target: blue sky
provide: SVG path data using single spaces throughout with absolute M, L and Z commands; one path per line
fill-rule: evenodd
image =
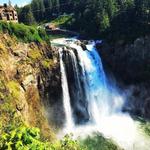
M 18 4 L 16 5 L 20 6 L 23 6 L 31 2 L 31 0 L 11 0 L 12 5 Z M 0 5 L 2 5 L 4 3 L 8 3 L 9 0 L 0 0 Z

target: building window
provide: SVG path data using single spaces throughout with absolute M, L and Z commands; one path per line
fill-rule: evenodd
M 9 18 L 9 14 L 5 14 L 7 15 L 7 20 L 9 20 L 10 16 Z

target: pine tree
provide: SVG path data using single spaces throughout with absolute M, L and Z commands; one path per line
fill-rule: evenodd
M 39 8 L 40 8 L 39 4 L 39 0 L 32 0 L 31 4 L 31 8 L 34 16 L 37 22 L 38 19 L 39 21 Z
M 45 17 L 46 19 L 50 19 L 52 16 L 52 11 L 53 5 L 52 0 L 44 0 L 45 10 Z
M 44 1 L 43 0 L 39 0 L 39 12 L 38 10 L 39 16 L 39 20 L 40 20 L 44 19 L 45 11 Z
M 27 6 L 24 6 L 19 14 L 19 21 L 24 23 L 27 24 L 34 24 L 35 23 L 35 19 L 31 10 L 31 6 L 29 5 L 25 5 Z

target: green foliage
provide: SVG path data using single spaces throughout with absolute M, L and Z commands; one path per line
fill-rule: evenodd
M 150 136 L 150 123 L 147 123 L 145 127 L 145 130 L 146 134 Z
M 60 26 L 65 25 L 71 18 L 72 20 L 72 16 L 70 15 L 63 15 L 61 16 L 60 16 L 57 18 L 51 21 L 51 23 L 52 23 L 56 26 Z
M 38 21 L 44 19 L 45 9 L 45 7 L 48 7 L 44 5 L 44 0 L 32 0 L 31 4 L 31 8 L 33 12 L 34 16 L 37 22 Z
M 13 81 L 10 81 L 10 83 L 9 81 L 7 85 L 13 97 L 13 98 L 18 99 L 20 98 L 20 86 L 17 82 Z
M 81 145 L 85 146 L 86 148 L 86 150 L 120 150 L 120 148 L 114 144 L 111 140 L 107 139 L 106 139 L 100 135 L 98 134 L 95 135 L 90 137 L 90 136 L 85 139 L 86 140 L 81 140 Z
M 20 8 L 20 12 L 18 9 L 19 13 L 19 17 L 18 15 L 19 19 L 20 20 L 18 21 L 23 22 L 26 24 L 31 24 L 29 25 L 33 24 L 37 23 L 36 22 L 32 12 L 31 7 L 30 5 L 28 5 L 24 6 L 21 10 Z
M 6 32 L 10 34 L 10 35 L 14 35 L 15 36 L 20 40 L 24 41 L 25 42 L 42 42 L 44 40 L 48 40 L 48 37 L 44 29 L 38 29 L 32 26 L 28 26 L 23 24 L 13 23 L 12 22 L 8 23 L 3 21 L 0 21 L 0 31 L 2 32 Z
M 72 30 L 76 30 L 82 34 L 94 38 L 103 38 L 112 41 L 123 40 L 128 41 L 132 41 L 138 37 L 150 33 L 150 0 L 93 0 L 68 0 L 70 1 L 64 0 L 55 0 L 57 1 L 49 0 L 32 0 L 30 7 L 31 9 L 30 13 L 33 12 L 33 15 L 36 21 L 39 22 L 47 20 L 48 22 L 53 19 L 53 23 L 57 25 L 62 25 Z M 71 18 L 62 16 L 67 13 L 73 14 Z M 23 11 L 18 10 L 20 16 Z M 26 19 L 23 19 L 22 22 L 26 22 Z M 26 14 L 29 14 L 29 11 L 26 11 Z M 24 8 L 20 8 L 21 10 L 26 8 L 27 6 Z
M 23 126 L 11 131 L 8 133 L 3 134 L 0 138 L 0 149 L 3 150 L 34 150 L 34 149 L 37 150 L 43 150 L 47 148 L 48 148 L 48 143 L 43 143 L 45 142 L 40 141 L 40 130 L 37 128 L 31 128 L 25 127 Z
M 29 54 L 29 56 L 33 61 L 38 60 L 42 58 L 42 56 L 39 50 L 30 50 L 28 56 Z
M 30 24 L 30 19 L 33 20 L 33 18 L 37 21 L 35 22 L 48 21 L 53 20 L 53 19 L 58 17 L 61 14 L 67 13 L 71 13 L 73 8 L 73 5 L 74 1 L 70 0 L 54 0 L 56 1 L 50 0 L 32 0 L 30 4 L 20 8 L 16 7 L 17 11 L 18 11 L 19 19 L 22 22 L 28 24 Z M 29 18 L 28 20 L 28 16 L 30 16 Z
M 44 68 L 51 68 L 54 64 L 53 59 L 46 59 L 42 61 L 42 64 Z
M 25 126 L 21 126 L 8 132 L 9 133 L 5 132 L 0 138 L 0 150 L 84 150 L 84 149 L 78 142 L 78 141 L 72 139 L 72 136 L 68 135 L 67 135 L 61 140 L 54 143 L 50 143 L 42 141 L 40 135 L 40 130 L 37 128 L 30 128 Z
M 143 120 L 145 119 L 139 118 L 138 119 L 139 123 L 140 122 L 141 127 L 145 133 L 149 136 L 150 136 L 150 122 Z
M 38 28 L 38 33 L 41 39 L 47 42 L 49 41 L 49 38 L 46 32 L 43 28 Z
M 56 34 L 52 35 L 49 35 L 49 39 L 51 40 L 59 38 L 67 38 L 69 36 L 60 34 L 56 35 L 58 34 L 54 35 Z
M 52 145 L 51 146 L 51 150 L 86 150 L 84 146 L 80 145 L 78 141 L 77 140 L 73 140 L 72 137 L 72 135 L 66 135 L 63 139 L 57 142 Z
M 77 140 L 72 140 L 72 137 L 68 135 L 67 135 L 60 141 L 61 147 L 61 149 L 64 150 L 82 150 L 85 148 L 82 148 L 81 144 L 80 146 Z

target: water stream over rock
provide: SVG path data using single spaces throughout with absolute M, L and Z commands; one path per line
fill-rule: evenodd
M 106 138 L 111 138 L 115 141 L 123 148 L 127 150 L 149 150 L 150 144 L 150 140 L 140 131 L 138 122 L 136 122 L 131 118 L 129 114 L 122 112 L 122 108 L 124 104 L 125 99 L 112 84 L 108 82 L 107 77 L 103 68 L 103 65 L 100 57 L 96 50 L 94 41 L 89 41 L 86 45 L 86 50 L 83 50 L 78 40 L 74 38 L 70 39 L 57 39 L 51 43 L 60 45 L 60 64 L 62 79 L 63 99 L 65 115 L 66 115 L 66 121 L 63 133 L 64 134 L 72 132 L 76 136 L 85 137 L 95 132 L 99 132 L 103 134 Z

